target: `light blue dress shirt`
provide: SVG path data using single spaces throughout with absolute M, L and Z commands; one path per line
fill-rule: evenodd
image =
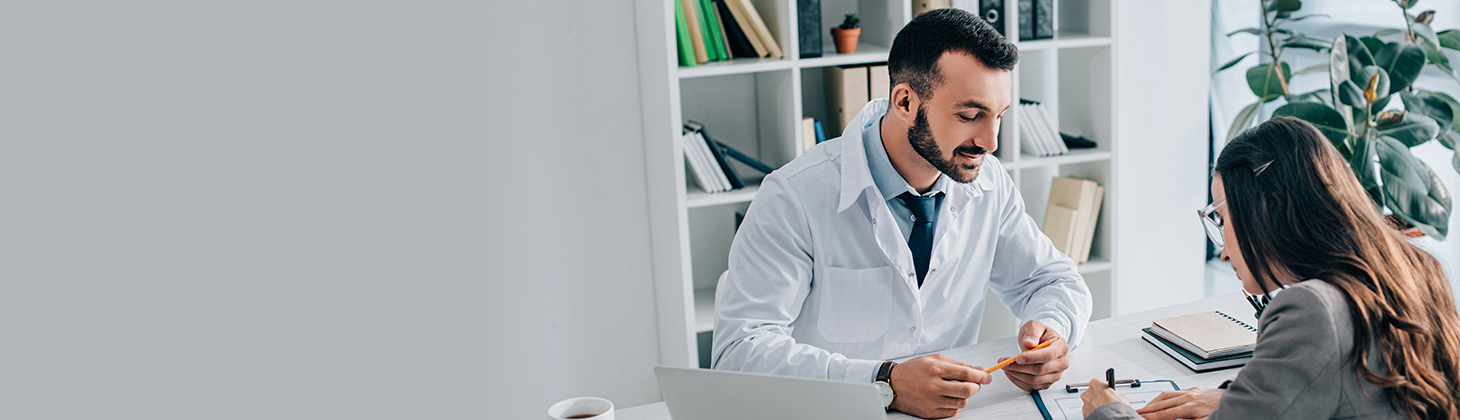
M 1091 312 L 1091 296 L 1073 262 L 1057 250 L 1027 214 L 1017 188 L 996 158 L 987 156 L 977 179 L 967 184 L 945 181 L 927 274 L 919 288 L 907 236 L 871 172 L 864 133 L 887 112 L 887 99 L 870 102 L 838 138 L 818 145 L 766 177 L 732 243 L 727 276 L 716 304 L 717 319 L 712 348 L 712 367 L 716 369 L 870 383 L 882 361 L 976 343 L 988 290 L 993 292 L 1021 322 L 1039 320 L 1075 346 L 1082 340 Z
M 874 118 L 861 133 L 869 170 L 874 182 L 893 214 L 905 241 L 910 239 L 913 220 L 912 210 L 898 197 L 905 192 L 915 196 L 932 197 L 936 196 L 939 209 L 943 198 L 947 190 L 947 184 L 953 181 L 945 175 L 940 174 L 931 189 L 925 194 L 919 194 L 896 170 L 891 163 L 880 135 L 880 126 L 881 118 Z

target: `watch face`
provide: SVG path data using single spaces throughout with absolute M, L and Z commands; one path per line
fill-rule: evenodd
M 878 389 L 881 396 L 884 407 L 890 406 L 895 397 L 895 395 L 890 385 L 884 382 L 874 382 L 874 384 Z

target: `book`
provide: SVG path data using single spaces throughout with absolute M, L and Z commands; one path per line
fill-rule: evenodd
M 1050 156 L 1051 152 L 1046 148 L 1034 123 L 1034 115 L 1029 105 L 1025 104 L 1018 105 L 1019 116 L 1017 116 L 1020 133 L 1020 141 L 1022 149 L 1027 149 L 1027 153 L 1032 155 L 1041 157 Z
M 739 0 L 723 0 L 740 30 L 746 37 L 756 52 L 756 57 L 769 57 L 769 52 L 763 40 L 761 40 L 748 16 L 746 11 Z
M 760 56 L 752 45 L 750 41 L 742 31 L 739 24 L 737 24 L 725 0 L 712 0 L 721 19 L 721 23 L 726 35 L 732 58 L 756 58 Z
M 686 67 L 693 66 L 697 64 L 694 57 L 693 48 L 690 41 L 688 28 L 681 2 L 675 2 L 674 7 L 676 24 L 677 42 L 679 53 L 679 64 Z
M 774 37 L 765 24 L 762 18 L 750 0 L 731 0 L 738 1 L 752 25 L 758 38 L 760 38 L 769 54 L 768 58 L 776 59 L 781 58 L 783 54 L 781 49 Z
M 1033 39 L 1050 39 L 1054 37 L 1054 0 L 1034 0 L 1033 8 L 1034 12 L 1033 19 Z
M 1074 259 L 1077 230 L 1078 221 L 1086 219 L 1078 210 L 1060 205 L 1050 204 L 1047 209 L 1043 225 L 1042 231 L 1051 241 L 1058 250 Z
M 823 56 L 823 44 L 821 32 L 821 0 L 797 0 L 798 26 L 798 45 L 800 58 L 813 58 Z
M 888 98 L 890 95 L 891 83 L 887 64 L 881 64 L 879 65 L 873 65 L 868 67 L 869 79 L 869 92 L 868 99 Z
M 841 67 L 825 67 L 824 72 L 825 86 L 828 110 L 831 120 L 841 127 L 846 127 L 861 109 L 865 105 L 869 102 L 868 93 L 868 76 L 867 67 L 861 66 L 843 66 Z
M 1196 354 L 1203 359 L 1213 359 L 1252 351 L 1255 346 L 1257 335 L 1256 329 L 1245 323 L 1219 311 L 1210 311 L 1157 320 L 1153 321 L 1151 329 L 1152 333 Z
M 815 127 L 815 120 L 810 117 L 803 117 L 802 123 L 803 139 L 803 151 L 808 150 L 814 146 L 817 142 Z
M 731 50 L 728 37 L 723 24 L 723 18 L 721 17 L 721 13 L 711 0 L 705 0 L 710 2 L 712 14 L 717 27 L 718 33 L 721 43 L 721 47 L 725 54 L 724 59 L 727 60 L 735 58 Z
M 1063 154 L 1068 153 L 1068 149 L 1060 137 L 1057 125 L 1051 115 L 1043 104 L 1033 104 L 1034 108 L 1039 120 L 1043 122 L 1041 133 L 1045 141 L 1056 149 L 1058 154 Z
M 1082 244 L 1078 247 L 1079 257 L 1075 260 L 1077 264 L 1088 262 L 1093 241 L 1095 228 L 1097 224 L 1103 198 L 1105 187 L 1097 185 L 1094 199 L 1087 216 L 1086 228 L 1084 235 L 1081 239 Z
M 827 138 L 821 121 L 817 119 L 814 123 L 815 128 L 816 142 L 817 144 L 827 141 Z
M 713 157 L 715 162 L 728 182 L 730 190 L 743 188 L 744 184 L 737 172 L 728 161 L 720 145 L 721 143 L 715 140 L 702 125 L 693 121 L 688 121 L 687 125 L 691 124 L 697 127 L 696 132 L 702 137 Z
M 719 33 L 718 22 L 714 19 L 713 10 L 708 0 L 694 0 L 694 4 L 701 21 L 702 31 L 705 39 L 707 51 L 710 61 L 720 61 L 728 58 L 723 50 L 723 42 L 719 37 Z
M 952 7 L 951 0 L 913 0 L 912 5 L 912 13 L 914 17 L 927 11 L 936 9 Z
M 1200 373 L 1229 368 L 1244 366 L 1253 356 L 1252 352 L 1243 353 L 1215 359 L 1203 359 L 1191 352 L 1152 333 L 1150 328 L 1144 328 L 1142 338 L 1146 341 L 1195 372 Z
M 685 14 L 685 18 L 690 32 L 690 41 L 694 51 L 695 60 L 697 64 L 708 63 L 708 56 L 701 26 L 701 20 L 694 5 L 696 0 L 679 0 L 682 6 Z
M 1033 0 L 1011 0 L 1017 2 L 1017 9 L 1018 37 L 1019 41 L 1034 40 L 1034 9 Z
M 775 169 L 723 143 L 716 142 L 727 156 L 741 162 L 751 168 L 766 174 L 769 174 Z
M 693 144 L 693 132 L 685 130 L 680 137 L 683 152 L 688 168 L 687 172 L 693 175 L 696 184 L 704 191 L 708 193 L 713 193 L 718 191 L 718 185 L 711 177 L 708 176 L 708 172 L 704 170 L 704 166 L 698 155 L 697 149 Z
M 1054 243 L 1058 249 L 1073 260 L 1077 260 L 1080 255 L 1079 247 L 1091 226 L 1089 226 L 1089 213 L 1096 210 L 1091 208 L 1093 204 L 1098 184 L 1092 181 L 1073 177 L 1062 177 L 1052 179 L 1048 201 L 1048 208 L 1063 207 L 1074 210 L 1073 231 L 1072 238 L 1079 238 L 1079 242 L 1072 240 L 1063 248 L 1059 242 Z M 1051 211 L 1046 211 L 1046 223 L 1050 223 Z

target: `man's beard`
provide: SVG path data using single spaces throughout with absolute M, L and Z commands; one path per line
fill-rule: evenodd
M 909 128 L 907 134 L 912 148 L 921 156 L 938 170 L 956 182 L 965 183 L 973 182 L 979 174 L 979 164 L 960 165 L 953 162 L 951 158 L 945 159 L 937 144 L 933 139 L 926 115 L 925 108 L 920 106 L 917 113 L 914 126 Z M 976 145 L 971 146 L 960 146 L 954 150 L 953 159 L 960 153 L 966 153 L 972 155 L 984 154 L 988 150 Z

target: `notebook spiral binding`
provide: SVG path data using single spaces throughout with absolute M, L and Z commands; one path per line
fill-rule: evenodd
M 1257 332 L 1257 329 L 1251 326 L 1240 320 L 1238 320 L 1222 312 L 1218 311 L 1212 311 L 1254 332 Z

